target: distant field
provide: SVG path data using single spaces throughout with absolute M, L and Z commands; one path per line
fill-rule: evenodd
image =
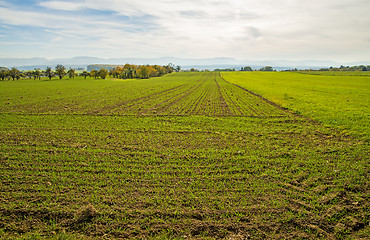
M 278 89 L 281 76 L 293 79 L 297 76 L 312 82 L 316 76 L 293 73 L 247 73 L 208 73 L 179 73 L 146 80 L 121 80 L 69 79 L 46 81 L 27 80 L 0 82 L 0 235 L 6 238 L 33 239 L 43 238 L 76 239 L 116 238 L 127 239 L 213 239 L 217 238 L 236 239 L 301 239 L 365 239 L 369 234 L 369 146 L 366 140 L 323 125 L 284 109 L 269 100 L 282 104 L 287 103 L 261 91 L 263 83 L 269 89 Z M 263 82 L 263 78 L 275 80 L 275 88 Z M 288 95 L 298 99 L 299 93 L 289 89 Z M 270 100 L 256 96 L 251 90 L 258 92 Z M 357 92 L 359 83 L 351 83 Z
M 107 81 L 87 79 L 61 80 L 45 80 L 36 83 L 32 80 L 26 80 L 18 82 L 3 82 L 3 91 L 0 98 L 0 112 L 56 114 L 131 115 L 188 115 L 227 116 L 276 116 L 285 115 L 286 113 L 246 91 L 227 83 L 216 73 L 181 73 L 149 80 L 117 80 Z
M 321 122 L 332 127 L 336 127 L 344 131 L 354 133 L 370 140 L 370 73 L 364 72 L 305 72 L 295 73 L 285 72 L 279 73 L 247 72 L 238 72 L 234 73 L 221 73 L 225 80 L 243 87 L 255 92 L 277 103 L 282 106 Z

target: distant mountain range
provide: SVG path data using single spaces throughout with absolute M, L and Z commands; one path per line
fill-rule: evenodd
M 264 66 L 271 66 L 279 70 L 296 68 L 301 69 L 314 68 L 331 67 L 329 66 L 338 67 L 341 65 L 351 66 L 358 65 L 370 65 L 370 61 L 364 62 L 342 63 L 331 61 L 309 60 L 300 61 L 278 60 L 255 61 L 249 60 L 240 60 L 232 58 L 203 58 L 199 59 L 195 58 L 179 58 L 171 57 L 149 58 L 110 58 L 106 59 L 102 58 L 79 56 L 81 57 L 52 59 L 40 58 L 0 58 L 0 67 L 15 67 L 21 70 L 31 70 L 35 68 L 45 69 L 47 67 L 54 67 L 60 63 L 68 68 L 81 68 L 86 69 L 87 66 L 93 64 L 104 64 L 121 65 L 127 63 L 141 65 L 147 64 L 154 65 L 166 65 L 170 63 L 176 65 L 180 65 L 182 69 L 187 69 L 194 68 L 202 70 L 203 69 L 208 69 L 212 70 L 216 68 L 232 68 L 239 69 L 243 66 L 250 66 L 255 69 L 258 69 Z

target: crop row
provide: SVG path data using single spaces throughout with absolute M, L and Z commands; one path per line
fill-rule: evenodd
M 218 73 L 203 73 L 198 75 L 193 79 L 185 79 L 181 81 L 182 85 L 149 95 L 145 95 L 131 101 L 123 102 L 114 106 L 110 113 L 114 112 L 120 115 L 133 115 L 137 114 L 146 115 L 195 115 L 218 116 L 280 116 L 285 114 L 282 110 L 245 90 L 229 83 L 222 79 Z
M 12 85 L 4 86 L 0 108 L 0 112 L 49 114 L 81 114 L 104 115 L 195 115 L 218 116 L 279 116 L 287 114 L 268 102 L 239 87 L 225 81 L 218 73 L 208 72 L 188 74 L 182 73 L 146 80 L 87 80 L 83 79 L 52 81 L 30 81 L 24 80 L 21 92 L 16 92 L 11 88 L 18 83 Z

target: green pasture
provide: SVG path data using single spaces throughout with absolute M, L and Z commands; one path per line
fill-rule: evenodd
M 226 72 L 221 74 L 227 82 L 233 83 L 248 89 L 276 103 L 293 111 L 318 121 L 326 125 L 337 128 L 346 133 L 356 134 L 368 139 L 370 135 L 370 75 L 366 72 L 283 72 L 276 73 L 256 72 L 240 72 L 230 73 Z
M 266 83 L 266 88 L 278 90 L 282 75 L 293 80 L 295 76 L 308 79 L 325 77 L 293 73 L 221 73 L 205 73 L 177 73 L 154 79 L 108 80 L 95 79 L 27 80 L 0 82 L 0 235 L 6 239 L 289 239 L 365 239 L 369 234 L 369 146 L 366 140 L 357 136 L 364 128 L 352 129 L 354 135 L 339 128 L 325 126 L 320 123 L 324 118 L 317 114 L 317 121 L 311 120 L 303 107 L 300 116 L 254 94 L 249 89 L 292 110 L 299 111 L 288 104 L 290 100 L 278 99 L 279 95 L 268 95 L 258 90 L 265 78 L 275 83 L 274 88 Z M 361 83 L 352 83 L 362 100 L 359 84 L 366 88 L 366 79 Z M 282 92 L 298 99 L 299 93 L 287 88 L 291 92 Z M 308 88 L 303 80 L 290 86 Z M 331 87 L 328 83 L 316 87 L 328 91 Z

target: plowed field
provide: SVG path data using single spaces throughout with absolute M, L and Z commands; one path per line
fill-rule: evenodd
M 217 73 L 174 73 L 163 78 L 143 80 L 97 80 L 87 79 L 42 81 L 24 80 L 17 82 L 0 82 L 0 233 L 4 238 L 115 239 L 317 239 L 367 238 L 369 233 L 369 143 L 323 126 L 317 122 L 290 112 L 244 88 L 226 81 Z

